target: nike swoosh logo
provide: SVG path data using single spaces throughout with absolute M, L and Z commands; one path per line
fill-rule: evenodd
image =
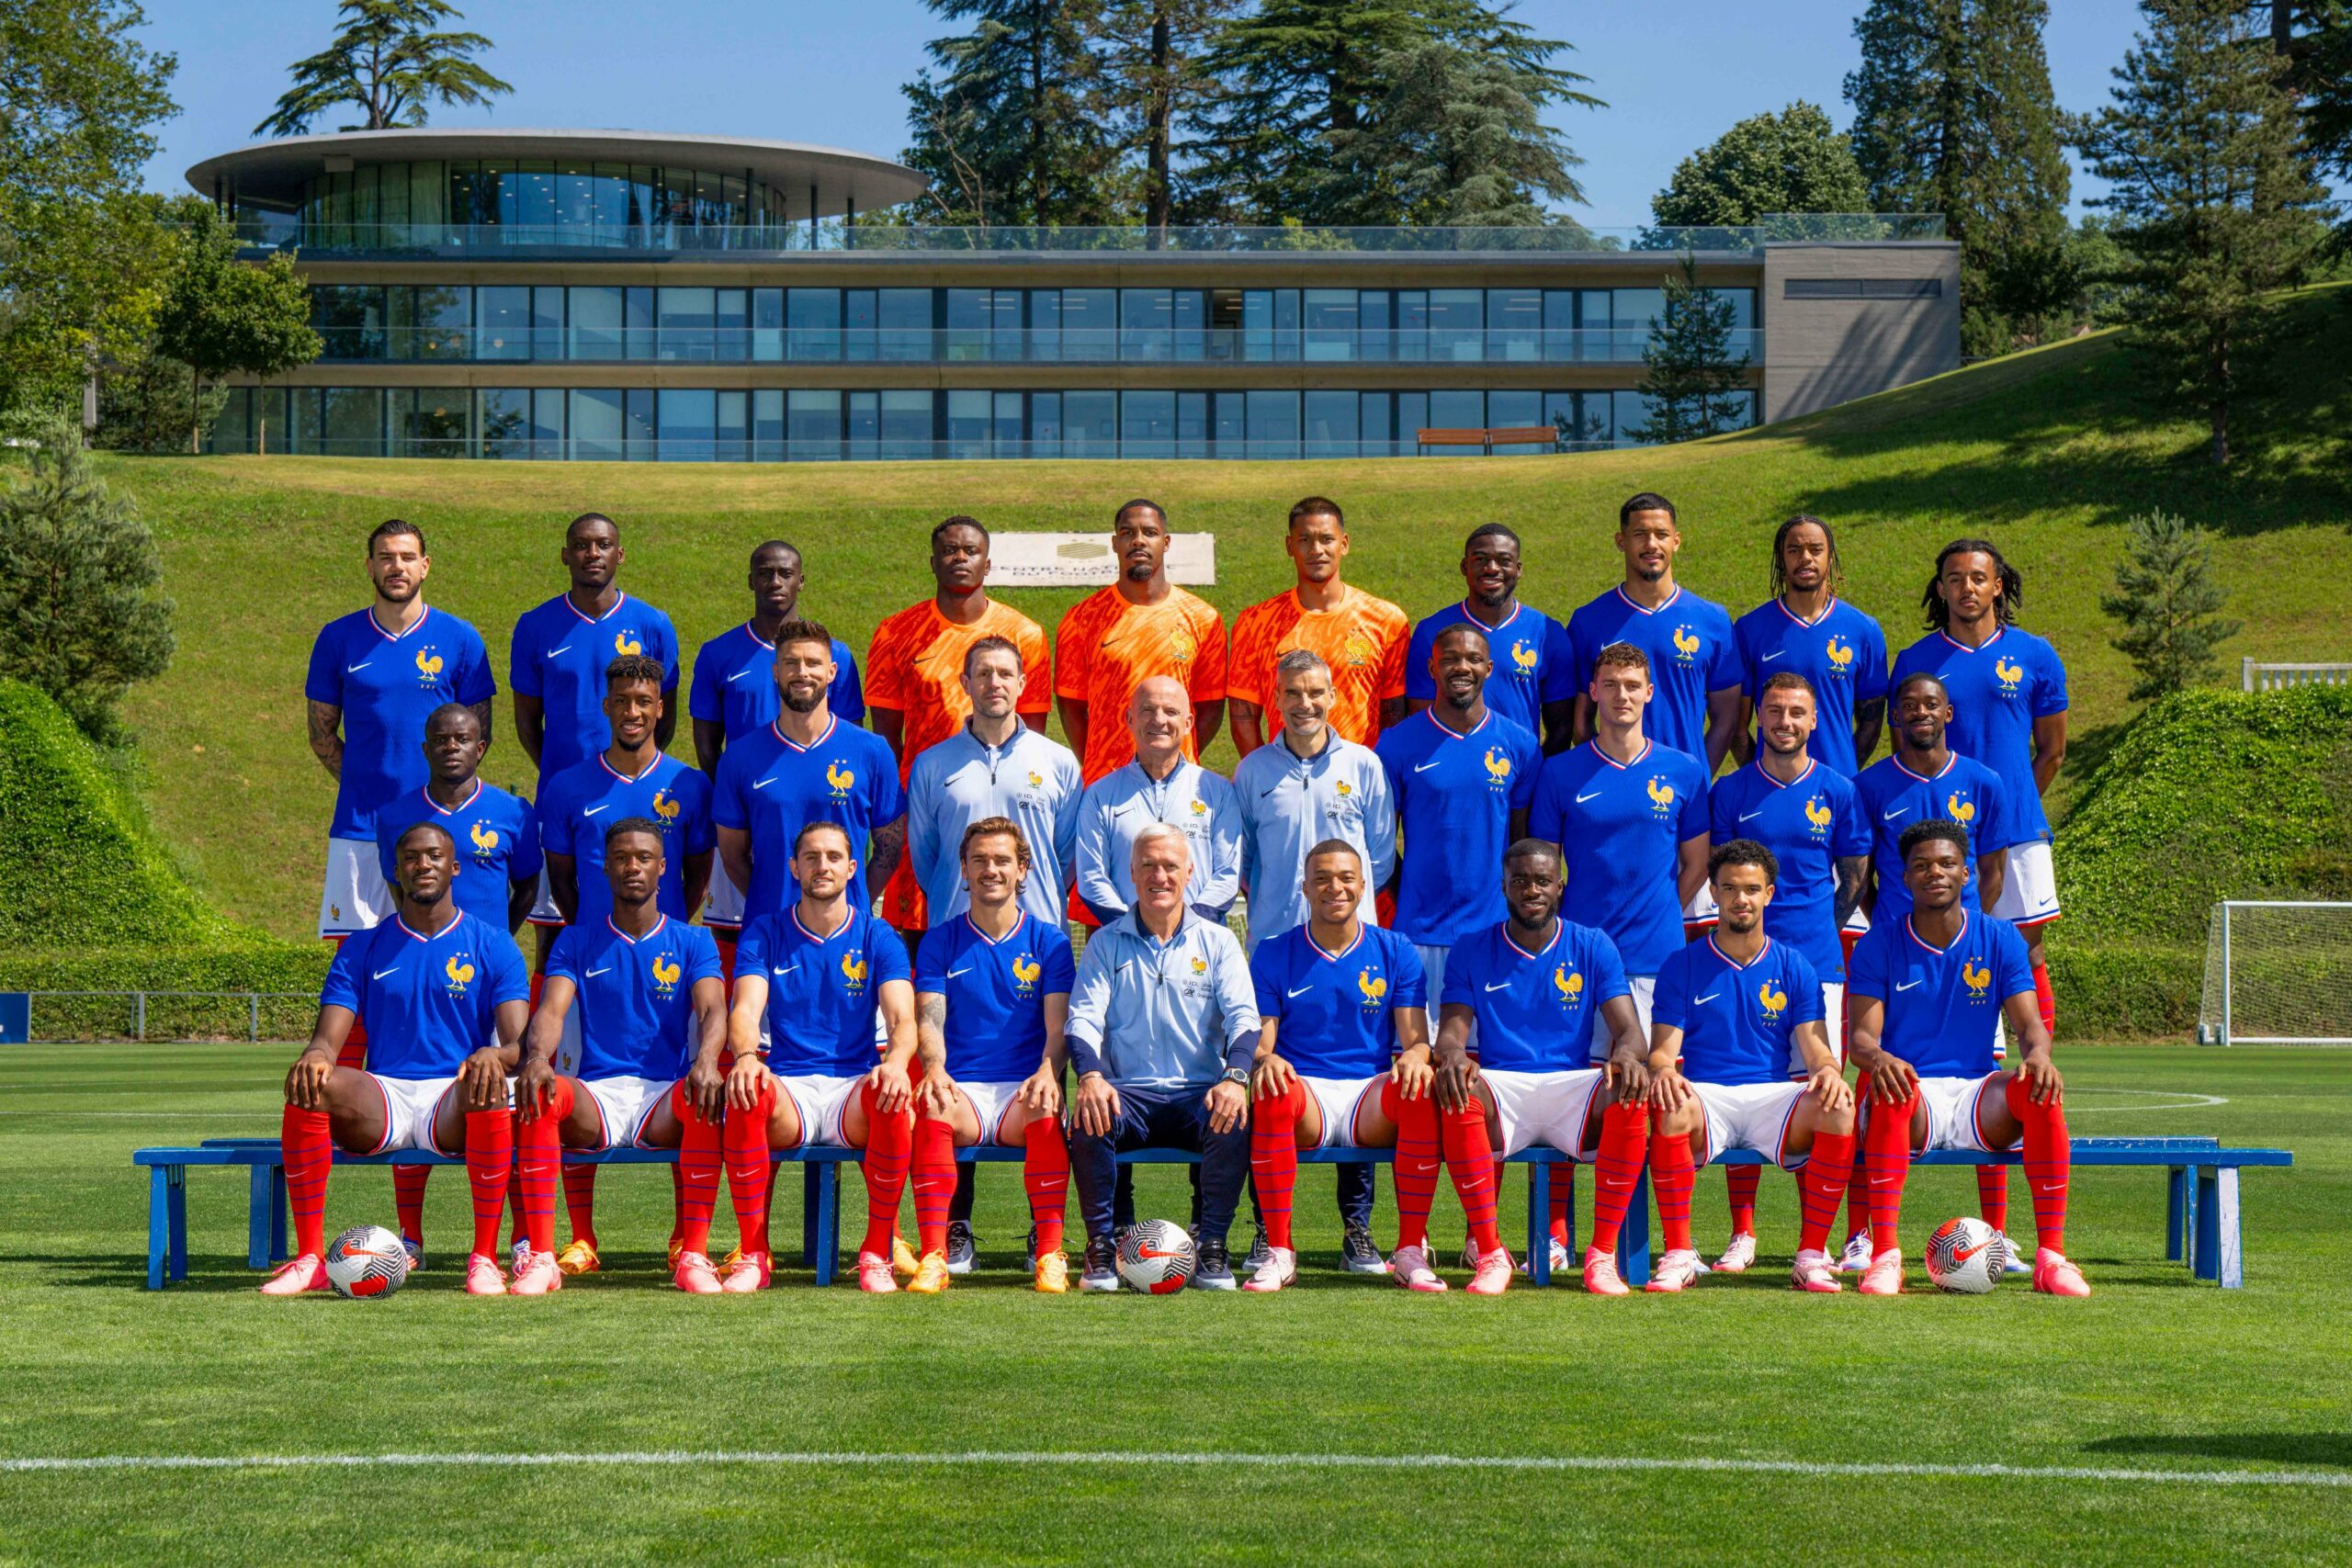
M 967 967 L 947 971 L 945 977 L 951 979 L 971 973 L 973 966 L 965 966 Z
M 752 671 L 747 669 L 729 675 L 726 678 L 728 684 L 741 680 Z
M 1779 649 L 1762 656 L 1761 662 L 1768 662 L 1781 657 L 1786 650 Z
M 1967 1248 L 1954 1248 L 1953 1259 L 1956 1264 L 1965 1262 L 1984 1250 L 1989 1242 L 1981 1242 L 1974 1247 Z
M 1604 792 L 1596 791 L 1585 794 L 1579 794 L 1575 796 L 1576 803 L 1580 804 L 1597 797 Z
M 1694 998 L 1693 1005 L 1702 1005 L 1717 998 L 1723 993 L 1711 993 L 1711 994 Z
M 1909 812 L 1913 808 L 1907 807 L 1902 807 L 1883 814 L 1883 820 L 1892 820 Z
M 610 802 L 594 807 L 583 808 L 583 816 L 592 816 L 609 808 Z
M 370 975 L 372 979 L 379 980 L 390 975 L 397 973 L 400 966 L 396 965 L 382 971 L 374 972 Z
M 1156 1260 L 1178 1258 L 1185 1255 L 1172 1251 L 1165 1251 L 1147 1247 L 1137 1247 L 1137 1256 L 1140 1260 Z
M 346 666 L 346 673 L 352 673 L 367 668 L 373 661 L 372 660 L 364 660 L 358 664 Z
M 1484 986 L 1484 990 L 1488 993 L 1507 987 L 1510 982 L 1506 982 L 1488 983 Z
M 612 972 L 612 965 L 598 969 L 593 969 L 587 972 L 586 977 L 596 977 Z
M 550 650 L 542 657 L 553 658 L 570 650 L 570 645 L 568 644 L 556 649 Z
M 1744 822 L 1761 816 L 1764 813 L 1760 810 L 1757 812 L 1741 814 L 1737 818 L 1738 821 Z
M 1925 982 L 1921 980 L 1915 980 L 1907 983 L 1896 983 L 1894 989 L 1898 992 L 1905 991 Z
M 797 972 L 800 966 L 797 964 L 784 968 L 772 968 L 771 973 L 775 976 L 780 977 L 793 974 Z
M 1439 765 L 1442 759 L 1434 759 L 1430 761 L 1414 766 L 1413 772 L 1417 773 L 1427 771 Z
M 772 776 L 755 782 L 752 787 L 755 791 L 765 788 L 776 780 Z
M 1295 998 L 1303 995 L 1315 987 L 1311 983 L 1307 986 L 1286 990 L 1284 995 L 1288 998 Z

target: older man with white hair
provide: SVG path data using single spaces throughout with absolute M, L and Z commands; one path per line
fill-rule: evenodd
M 1079 1083 L 1071 1102 L 1071 1163 L 1087 1237 L 1081 1291 L 1116 1291 L 1113 1203 L 1118 1154 L 1140 1148 L 1172 1147 L 1200 1154 L 1202 1209 L 1193 1288 L 1233 1290 L 1226 1241 L 1249 1165 L 1248 1084 L 1261 1029 L 1251 977 L 1238 942 L 1221 922 L 1202 918 L 1186 902 L 1192 869 L 1191 843 L 1181 829 L 1155 823 L 1137 833 L 1129 867 L 1136 893 L 1133 908 L 1091 938 L 1078 967 L 1065 1034 Z
M 1172 677 L 1153 676 L 1139 683 L 1129 703 L 1125 720 L 1133 741 L 1135 759 L 1089 785 L 1078 806 L 1075 858 L 1077 893 L 1095 919 L 1107 924 L 1126 912 L 1136 898 L 1130 863 L 1136 840 L 1151 825 L 1173 825 L 1188 838 L 1193 863 L 1186 902 L 1205 919 L 1222 919 L 1240 892 L 1243 829 L 1233 785 L 1189 757 L 1196 717 L 1189 692 Z

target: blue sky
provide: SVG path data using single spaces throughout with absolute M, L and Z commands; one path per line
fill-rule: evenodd
M 490 66 L 517 88 L 488 118 L 511 127 L 612 127 L 810 141 L 890 155 L 906 141 L 901 85 L 921 66 L 924 42 L 948 29 L 918 0 L 791 0 L 760 5 L 727 0 L 474 0 L 465 23 L 496 40 Z M 1636 224 L 1679 160 L 1740 118 L 1804 97 L 1846 122 L 1840 83 L 1858 60 L 1850 22 L 1863 0 L 1680 0 L 1671 7 L 1619 0 L 1592 5 L 1526 0 L 1517 14 L 1538 31 L 1576 45 L 1565 62 L 1586 74 L 1606 109 L 1561 111 L 1556 118 L 1585 162 L 1588 223 Z M 163 129 L 161 151 L 146 170 L 152 188 L 184 190 L 183 170 L 202 157 L 245 142 L 285 85 L 285 66 L 322 46 L 334 17 L 334 0 L 150 0 L 146 41 L 180 57 L 175 96 L 183 111 Z M 2138 8 L 2127 0 L 2056 0 L 2047 39 L 2057 100 L 2070 110 L 2098 107 L 2133 34 Z M 481 110 L 440 111 L 435 124 L 483 123 Z M 2093 187 L 2078 175 L 2076 202 Z

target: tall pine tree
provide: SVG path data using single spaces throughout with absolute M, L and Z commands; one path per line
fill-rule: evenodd
M 1206 54 L 1244 0 L 1108 0 L 1100 26 L 1098 102 L 1105 118 L 1116 128 L 1129 157 L 1139 161 L 1138 216 L 1147 227 L 1160 231 L 1193 203 L 1187 197 L 1187 171 L 1180 162 L 1187 136 L 1209 117 L 1220 85 L 1207 66 Z
M 2063 120 L 2052 96 L 2041 38 L 2048 9 L 2044 0 L 1872 0 L 1853 29 L 1861 46 L 1861 67 L 1845 78 L 1844 96 L 1854 107 L 1853 148 L 1877 209 L 1944 214 L 1948 235 L 1961 243 L 1963 348 L 1977 355 L 2006 352 L 2014 333 L 1996 300 L 1995 280 L 2020 251 L 2052 252 L 2064 243 L 2070 180 L 2063 151 Z
M 2078 143 L 2110 190 L 2095 204 L 2115 210 L 2142 299 L 2132 334 L 2163 370 L 2169 390 L 2208 419 L 2210 459 L 2218 467 L 2231 461 L 2233 414 L 2268 348 L 2276 310 L 2267 294 L 2303 276 L 2321 242 L 2324 193 L 2313 179 L 2283 58 L 2271 43 L 2267 24 L 2247 15 L 2242 0 L 2143 0 L 2145 28 L 2115 73 L 2113 101 L 2077 127 Z
M 1749 405 L 1743 389 L 1750 356 L 1731 352 L 1736 314 L 1730 298 L 1699 284 L 1695 255 L 1685 251 L 1677 272 L 1666 276 L 1664 319 L 1653 318 L 1644 354 L 1645 374 L 1639 389 L 1649 402 L 1646 419 L 1626 434 L 1640 443 L 1661 444 L 1697 439 L 1739 427 Z

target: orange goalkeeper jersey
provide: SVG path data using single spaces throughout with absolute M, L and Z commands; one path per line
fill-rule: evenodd
M 1270 737 L 1280 725 L 1274 715 L 1274 668 L 1281 655 L 1298 648 L 1321 655 L 1332 671 L 1335 700 L 1328 721 L 1343 738 L 1365 746 L 1374 743 L 1380 732 L 1382 702 L 1405 696 L 1405 658 L 1410 636 L 1410 621 L 1400 606 L 1351 588 L 1340 604 L 1328 611 L 1307 612 L 1299 604 L 1295 591 L 1287 591 L 1244 611 L 1235 624 L 1227 685 L 1229 699 L 1252 704 L 1267 713 L 1264 732 Z
M 1204 601 L 1179 586 L 1159 605 L 1133 605 L 1110 585 L 1081 600 L 1062 617 L 1056 635 L 1055 694 L 1086 705 L 1087 747 L 1081 761 L 1082 776 L 1088 784 L 1124 765 L 1135 753 L 1126 714 L 1135 691 L 1146 679 L 1168 675 L 1184 685 L 1194 706 L 1223 699 L 1227 686 L 1227 648 L 1222 617 Z M 1197 761 L 1197 747 L 1188 745 L 1188 754 Z

